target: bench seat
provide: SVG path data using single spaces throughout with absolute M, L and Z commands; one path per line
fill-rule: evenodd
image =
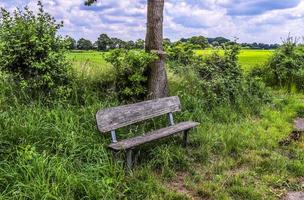
M 165 128 L 164 128 L 146 133 L 145 135 L 138 136 L 133 138 L 122 140 L 118 142 L 114 143 L 111 143 L 108 147 L 113 150 L 119 151 L 120 150 L 126 150 L 131 149 L 140 145 L 156 140 L 167 137 L 168 136 L 176 134 L 180 132 L 188 130 L 195 127 L 199 125 L 199 123 L 190 121 L 186 122 L 179 123 Z

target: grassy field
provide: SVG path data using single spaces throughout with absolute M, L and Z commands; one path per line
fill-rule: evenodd
M 76 69 L 83 69 L 87 67 L 87 66 L 91 66 L 90 69 L 92 72 L 92 76 L 94 73 L 94 69 L 99 68 L 101 65 L 104 70 L 108 70 L 110 66 L 106 62 L 103 57 L 103 53 L 99 52 L 91 51 L 87 51 L 89 52 L 73 52 L 68 54 L 68 58 L 73 62 L 76 67 Z M 253 66 L 264 64 L 269 58 L 273 53 L 273 51 L 271 50 L 252 50 L 248 49 L 250 50 L 241 50 L 240 54 L 239 55 L 239 62 L 242 67 L 245 71 L 249 71 Z M 215 50 L 197 50 L 196 53 L 203 56 L 205 55 L 209 55 L 213 52 L 215 52 Z M 219 50 L 220 53 L 223 53 L 223 51 Z
M 113 70 L 111 64 L 107 63 L 104 58 L 104 54 L 103 52 L 93 51 L 81 51 L 79 52 L 72 52 L 67 54 L 67 58 L 71 61 L 72 65 L 72 66 L 76 71 L 77 74 L 90 79 L 95 80 L 99 79 L 101 75 L 104 79 L 109 79 L 113 78 L 113 73 L 110 72 Z
M 101 135 L 96 129 L 95 114 L 98 109 L 114 106 L 120 104 L 116 100 L 106 97 L 97 99 L 92 92 L 92 101 L 88 101 L 83 105 L 72 105 L 59 102 L 50 107 L 46 107 L 39 103 L 31 105 L 21 103 L 15 98 L 6 99 L 9 85 L 4 82 L 0 83 L 0 126 L 1 130 L 0 141 L 0 199 L 65 199 L 69 200 L 78 199 L 139 199 L 172 199 L 264 200 L 277 200 L 288 191 L 303 191 L 304 161 L 304 140 L 292 142 L 290 146 L 280 146 L 279 141 L 288 137 L 292 130 L 292 119 L 304 113 L 304 95 L 290 95 L 283 92 L 277 93 L 273 103 L 263 107 L 261 114 L 257 115 L 241 115 L 233 109 L 221 107 L 211 113 L 206 111 L 201 107 L 203 99 L 185 95 L 187 91 L 174 76 L 170 81 L 171 95 L 180 95 L 183 108 L 183 113 L 175 115 L 176 121 L 180 121 L 192 119 L 201 123 L 196 131 L 191 131 L 190 142 L 188 149 L 182 148 L 182 141 L 180 137 L 171 138 L 152 144 L 141 147 L 140 152 L 139 163 L 130 175 L 126 176 L 123 165 L 123 152 L 115 161 L 107 148 L 111 138 L 109 134 Z M 162 120 L 154 120 L 141 126 L 133 126 L 130 131 L 123 129 L 118 131 L 118 138 L 122 139 L 128 136 L 141 133 L 155 127 L 166 124 L 164 117 Z
M 246 71 L 250 70 L 253 66 L 264 64 L 274 52 L 273 50 L 256 50 L 244 49 L 240 51 L 239 58 L 239 62 L 243 69 Z M 219 51 L 219 53 L 223 53 L 223 51 L 221 50 L 213 50 L 209 49 L 207 50 L 197 50 L 196 53 L 203 56 L 205 55 L 209 55 L 213 52 Z
M 200 96 L 200 91 L 194 94 L 190 90 L 196 90 L 186 77 L 170 74 L 169 79 L 170 95 L 177 95 L 181 98 L 182 112 L 175 114 L 176 122 L 188 120 L 198 121 L 202 124 L 195 130 L 190 132 L 190 143 L 187 149 L 182 148 L 182 137 L 170 138 L 140 147 L 139 163 L 130 174 L 126 175 L 123 164 L 124 154 L 120 154 L 114 160 L 111 152 L 106 149 L 110 141 L 110 134 L 101 135 L 96 128 L 95 114 L 97 110 L 122 104 L 117 99 L 101 89 L 100 84 L 113 77 L 112 67 L 104 61 L 102 53 L 94 52 L 78 52 L 67 55 L 81 80 L 80 84 L 70 89 L 76 93 L 72 103 L 63 99 L 54 100 L 51 106 L 45 106 L 43 102 L 24 102 L 15 95 L 19 93 L 0 72 L 0 200 L 25 199 L 65 199 L 69 200 L 80 199 L 129 199 L 133 200 L 154 199 L 190 200 L 195 199 L 228 200 L 277 200 L 289 191 L 304 191 L 304 140 L 292 141 L 290 145 L 282 146 L 278 143 L 288 137 L 292 131 L 293 118 L 304 117 L 304 94 L 289 94 L 284 91 L 273 91 L 272 103 L 260 105 L 256 104 L 254 108 L 246 106 L 242 112 L 225 104 L 213 110 L 206 110 L 204 97 Z M 145 123 L 118 130 L 118 139 L 123 139 L 167 124 L 167 120 L 166 116 Z M 253 109 L 259 109 L 258 113 L 252 113 Z M 78 100 L 78 96 L 85 96 Z

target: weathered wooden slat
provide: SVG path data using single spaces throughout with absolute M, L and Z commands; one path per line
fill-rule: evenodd
M 294 131 L 304 132 L 304 119 L 302 118 L 298 118 L 294 120 Z
M 96 115 L 97 123 L 99 131 L 104 133 L 113 130 L 142 121 L 159 116 L 172 112 L 176 112 L 181 110 L 180 99 L 176 96 L 170 97 L 146 101 L 134 104 L 121 106 L 98 111 Z
M 188 130 L 199 125 L 199 124 L 200 123 L 188 121 L 190 122 L 183 122 L 175 125 L 150 132 L 145 135 L 139 136 L 132 138 L 120 141 L 120 142 L 110 144 L 109 147 L 110 148 L 117 151 L 130 149 L 134 147 L 138 146 L 142 144 L 148 143 L 152 141 L 167 137 L 174 134 L 187 130 Z

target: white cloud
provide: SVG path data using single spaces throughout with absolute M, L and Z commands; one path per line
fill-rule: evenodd
M 303 34 L 304 29 L 302 25 L 304 21 L 304 0 L 291 0 L 287 2 L 282 0 L 252 0 L 248 1 L 242 0 L 165 0 L 165 15 L 164 32 L 165 36 L 174 39 L 178 39 L 195 35 L 203 35 L 209 37 L 223 36 L 228 38 L 239 37 L 241 42 L 278 42 L 290 32 L 295 35 L 299 35 Z M 95 41 L 100 33 L 106 33 L 112 37 L 118 37 L 127 40 L 131 39 L 144 38 L 146 26 L 146 0 L 103 0 L 90 7 L 83 6 L 84 0 L 42 0 L 46 10 L 59 21 L 64 21 L 65 26 L 61 31 L 62 34 L 67 34 L 77 38 L 84 37 Z M 10 1 L 0 2 L 1 5 L 10 10 L 14 9 L 15 6 L 28 5 L 31 9 L 36 10 L 36 0 L 12 0 Z

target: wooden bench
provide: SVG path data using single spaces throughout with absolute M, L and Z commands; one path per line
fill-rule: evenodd
M 112 142 L 108 147 L 115 151 L 119 151 L 123 150 L 126 151 L 127 167 L 130 169 L 132 166 L 132 149 L 140 145 L 144 144 L 176 134 L 182 132 L 184 133 L 183 140 L 184 138 L 184 144 L 187 145 L 188 135 L 188 131 L 193 128 L 199 125 L 199 123 L 190 121 L 174 124 L 173 113 L 181 110 L 181 106 L 179 98 L 176 96 L 173 97 L 170 97 L 146 101 L 134 104 L 110 108 L 98 111 L 96 117 L 98 128 L 101 133 L 111 132 Z M 170 126 L 153 131 L 147 133 L 143 135 L 119 141 L 117 141 L 116 134 L 115 130 L 132 124 L 153 118 L 164 114 L 168 114 L 168 117 Z

